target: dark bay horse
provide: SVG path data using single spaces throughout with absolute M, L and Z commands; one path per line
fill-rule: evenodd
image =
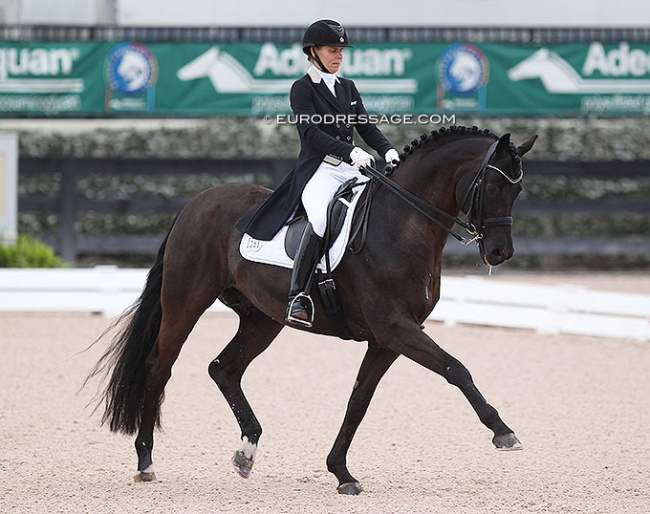
M 348 326 L 354 339 L 368 343 L 341 427 L 327 459 L 327 469 L 337 477 L 339 493 L 358 494 L 363 489 L 347 469 L 346 455 L 379 381 L 400 354 L 438 374 L 460 389 L 476 412 L 481 422 L 494 433 L 493 444 L 500 449 L 520 449 L 520 441 L 478 390 L 465 366 L 438 346 L 420 327 L 439 300 L 442 253 L 456 216 L 465 211 L 475 232 L 481 257 L 487 265 L 496 266 L 513 256 L 511 207 L 522 188 L 521 157 L 533 147 L 536 135 L 517 148 L 506 134 L 500 138 L 476 127 L 452 127 L 435 131 L 405 147 L 401 162 L 389 180 L 421 200 L 415 209 L 385 185 L 376 188 L 368 220 L 366 243 L 358 253 L 347 252 L 334 274 Z M 160 425 L 160 411 L 165 387 L 181 348 L 201 315 L 218 299 L 237 313 L 240 319 L 239 329 L 231 341 L 208 366 L 209 374 L 225 397 L 241 429 L 242 447 L 236 451 L 232 463 L 243 478 L 250 474 L 262 429 L 242 390 L 240 381 L 249 364 L 268 348 L 284 326 L 290 270 L 244 260 L 238 251 L 242 235 L 234 228 L 237 220 L 271 194 L 268 189 L 248 184 L 219 185 L 197 195 L 182 209 L 162 244 L 139 299 L 108 329 L 117 328 L 117 334 L 88 378 L 105 372 L 107 381 L 103 396 L 105 407 L 103 419 L 113 431 L 137 435 L 135 445 L 138 457 L 137 481 L 155 481 L 152 458 L 154 429 Z M 324 313 L 319 295 L 314 295 L 316 318 L 310 332 L 336 336 L 334 325 Z

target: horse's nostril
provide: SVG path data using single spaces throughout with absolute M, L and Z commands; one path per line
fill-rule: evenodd
M 499 264 L 511 258 L 513 254 L 512 250 L 501 248 L 495 248 L 490 251 L 490 259 L 493 264 Z

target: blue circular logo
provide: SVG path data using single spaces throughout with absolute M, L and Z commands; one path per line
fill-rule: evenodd
M 126 95 L 135 95 L 155 85 L 158 77 L 158 68 L 157 61 L 153 53 L 143 45 L 131 42 L 118 45 L 110 51 L 107 58 L 106 77 L 111 89 Z
M 487 84 L 489 77 L 489 65 L 485 56 L 481 50 L 472 44 L 464 43 L 457 43 L 447 48 L 439 58 L 439 66 L 438 70 L 439 80 L 445 90 L 451 93 L 459 95 L 469 94 L 474 92 Z

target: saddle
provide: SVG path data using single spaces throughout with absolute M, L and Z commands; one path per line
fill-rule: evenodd
M 306 221 L 304 209 L 294 215 L 270 241 L 262 241 L 254 239 L 248 234 L 243 235 L 239 248 L 241 256 L 246 260 L 292 269 L 293 265 L 293 259 Z M 329 211 L 335 220 L 328 223 L 331 228 L 325 236 L 329 250 L 318 264 L 318 268 L 325 269 L 326 265 L 326 258 L 331 260 L 331 268 L 335 269 L 345 254 L 348 244 L 348 240 L 353 238 L 350 234 L 352 230 L 352 215 L 357 206 L 361 204 L 362 191 L 366 190 L 367 180 L 359 179 L 356 183 L 344 184 L 334 196 L 335 200 L 330 205 Z
M 327 218 L 327 225 L 326 232 L 323 239 L 325 243 L 322 250 L 325 254 L 331 249 L 332 245 L 341 232 L 349 209 L 351 205 L 351 201 L 355 193 L 354 189 L 357 179 L 353 178 L 342 184 L 337 191 L 328 205 Z M 291 220 L 287 223 L 288 227 L 284 242 L 285 252 L 289 258 L 294 259 L 303 233 L 308 220 L 302 204 L 299 209 Z

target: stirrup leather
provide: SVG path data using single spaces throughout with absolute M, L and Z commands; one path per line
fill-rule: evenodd
M 313 323 L 314 317 L 314 304 L 311 298 L 308 294 L 301 292 L 291 299 L 288 306 L 287 311 L 287 321 L 307 327 L 311 327 Z M 309 319 L 307 320 L 295 317 L 292 314 L 294 307 L 297 301 L 304 302 L 306 303 Z

